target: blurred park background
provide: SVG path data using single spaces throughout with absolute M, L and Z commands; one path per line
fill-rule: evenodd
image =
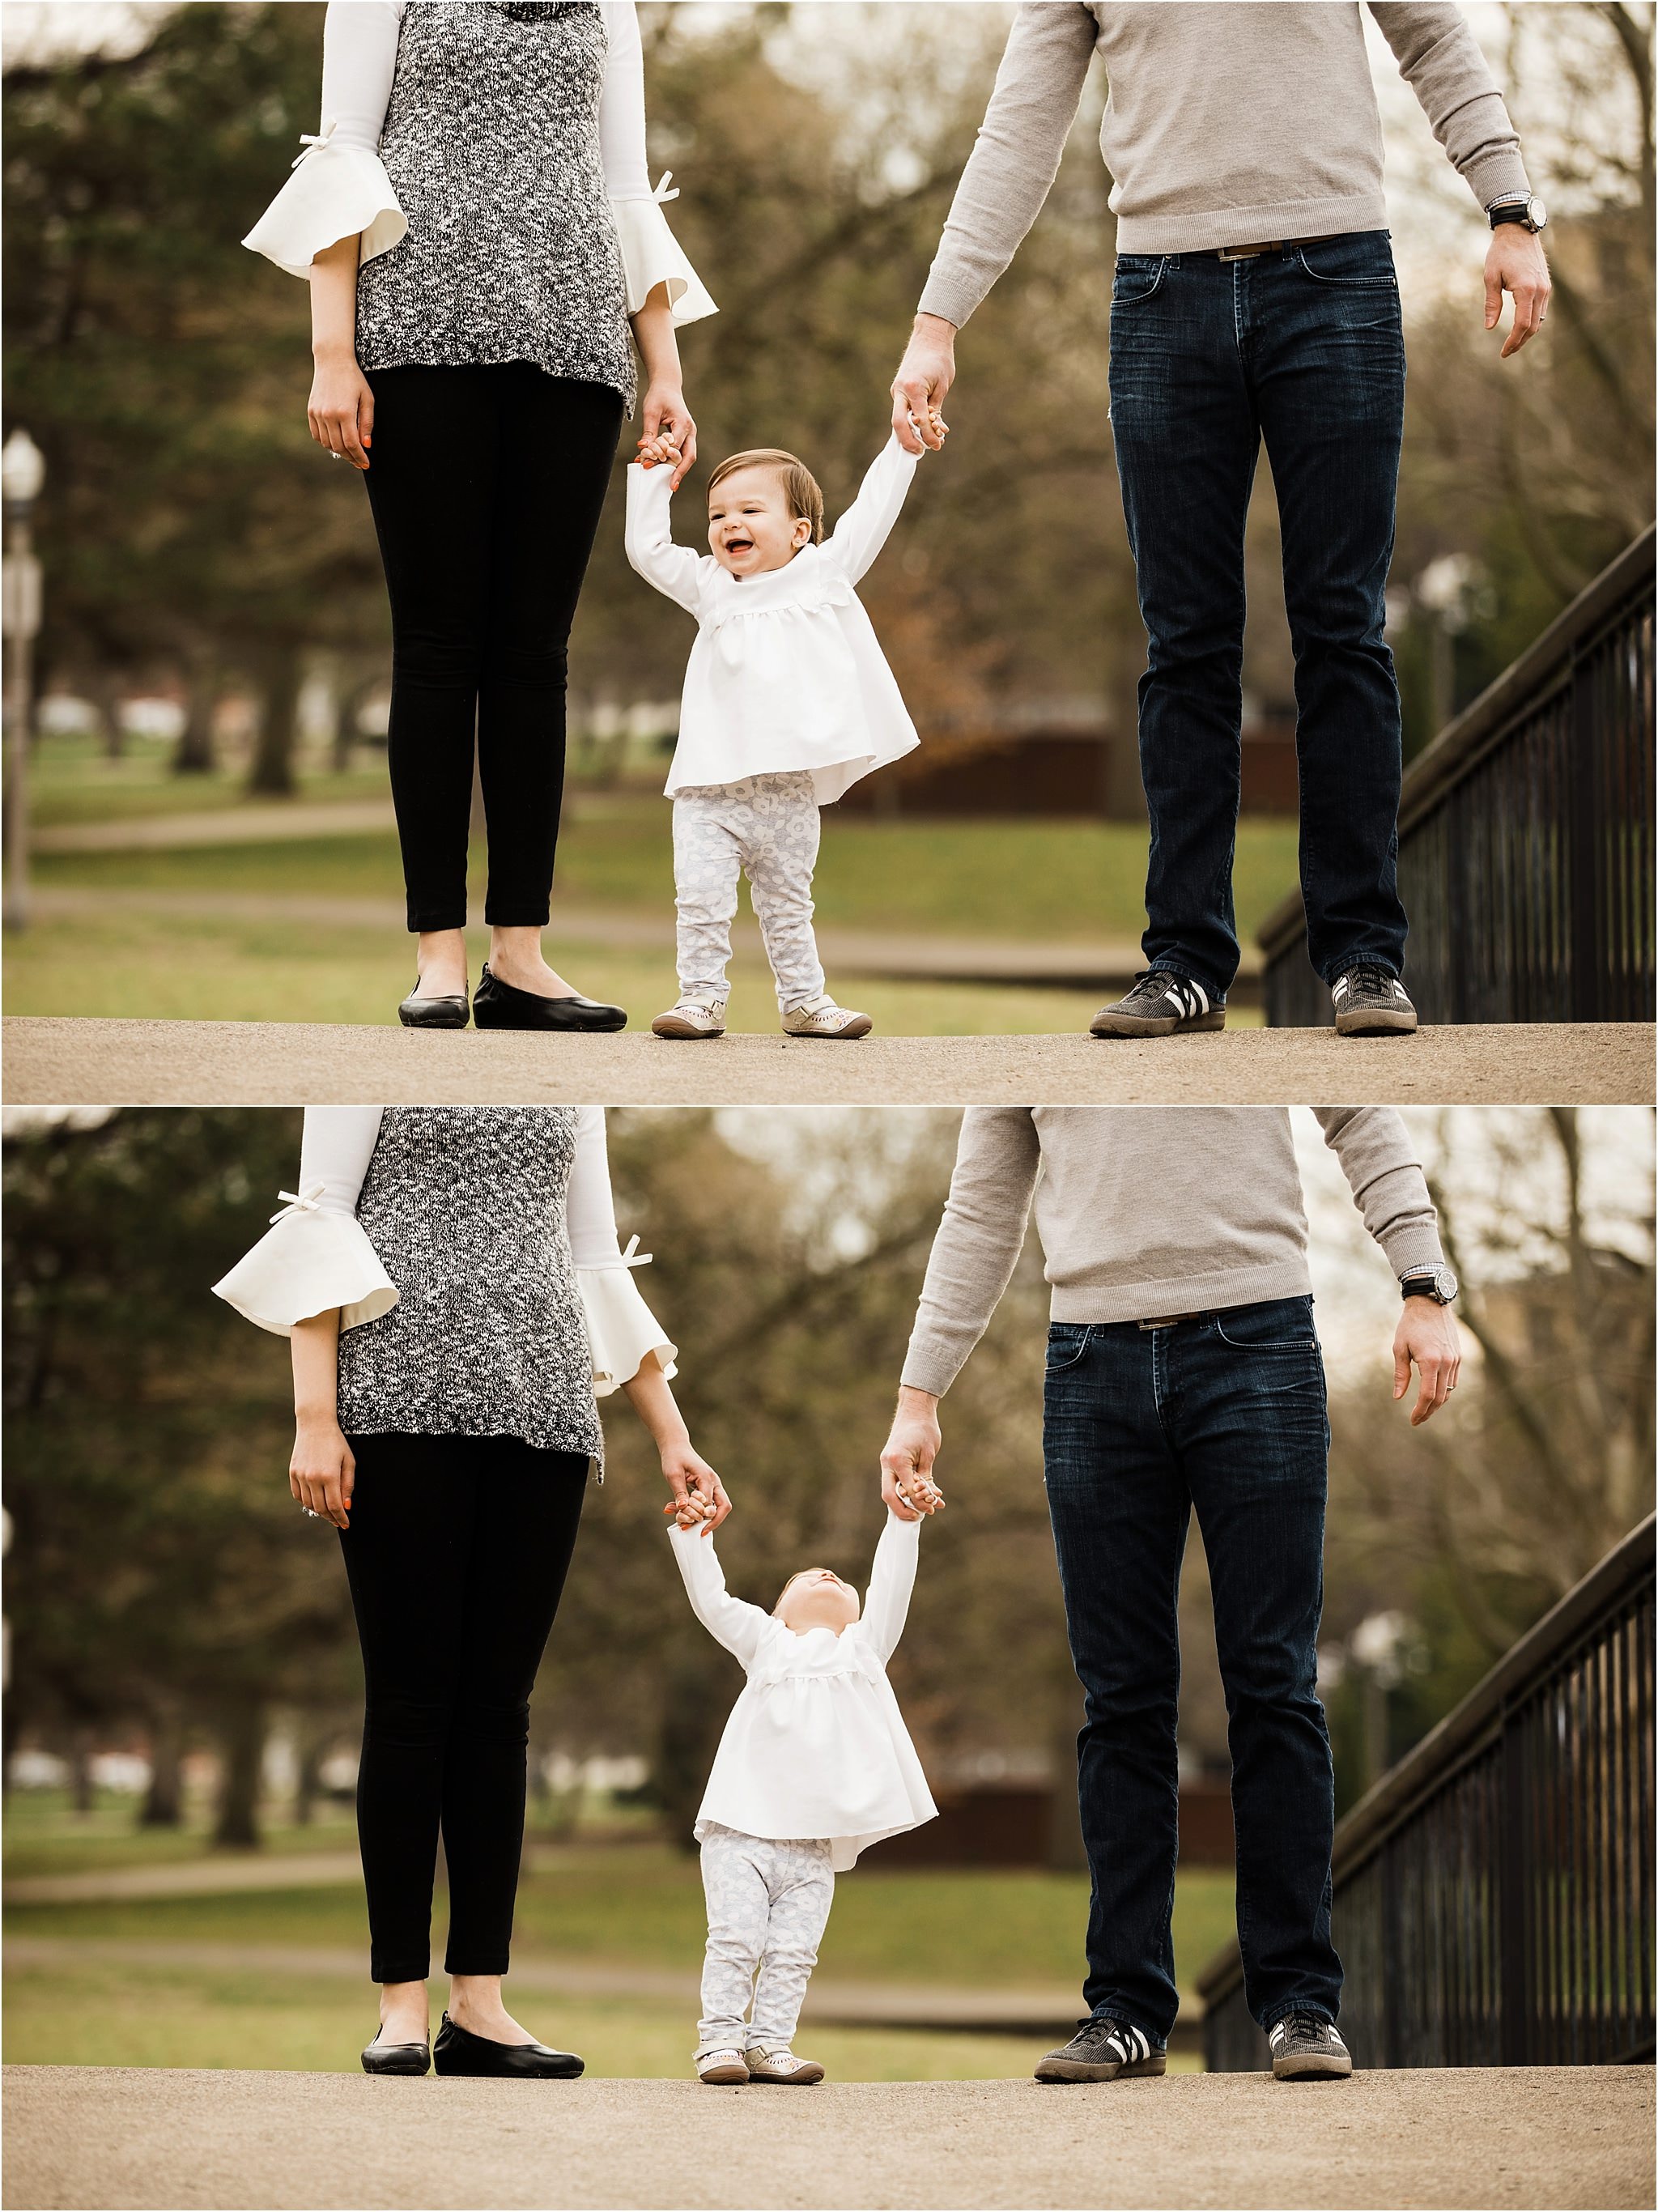
M 293 1431 L 287 1352 L 207 1293 L 291 1184 L 301 1117 L 289 1110 L 13 1112 L 5 1120 L 7 2057 L 37 2063 L 354 2068 L 373 2006 L 351 1820 L 361 1676 L 333 1537 L 295 1511 L 284 1476 Z M 1309 1114 L 1296 1111 L 1333 1432 L 1327 1607 L 1319 1658 L 1345 1811 L 1650 1509 L 1654 1387 L 1653 1116 L 1639 1109 L 1410 1112 L 1463 1291 L 1467 1363 L 1460 1392 L 1423 1431 L 1389 1396 L 1398 1291 Z M 893 1677 L 942 1808 L 939 1821 L 874 1851 L 841 1886 L 811 2001 L 810 2045 L 843 2078 L 1016 2075 L 1075 2014 L 1087 1895 L 1073 1807 L 1078 1693 L 1069 1665 L 1042 1486 L 1039 1426 L 1046 1295 L 1033 1238 L 993 1324 L 944 1407 L 945 1515 L 926 1529 L 915 1601 Z M 863 1581 L 879 1523 L 877 1461 L 955 1146 L 950 1111 L 613 1112 L 610 1140 L 620 1224 L 656 1255 L 645 1290 L 681 1348 L 680 1402 L 738 1505 L 720 1541 L 732 1588 L 761 1601 L 812 1560 Z M 692 1620 L 660 1534 L 663 1486 L 638 1425 L 616 1397 L 605 1401 L 610 1476 L 595 1488 L 533 1711 L 531 1824 L 513 1986 L 523 2017 L 607 2074 L 680 2074 L 687 2065 L 703 1919 L 689 1826 L 739 1670 Z M 1200 1542 L 1193 1531 L 1183 1589 L 1182 1859 L 1175 1898 L 1182 2065 L 1198 2062 L 1193 1980 L 1233 1924 L 1228 1756 Z
M 33 678 L 33 926 L 9 945 L 9 1011 L 389 1021 L 409 977 L 383 756 L 389 658 L 383 587 L 362 488 L 325 466 L 306 435 L 307 293 L 238 243 L 317 118 L 322 8 L 316 4 L 7 5 L 5 9 L 6 428 L 27 429 L 46 463 L 34 516 L 46 602 Z M 834 979 L 890 1027 L 920 1031 L 1069 1028 L 1137 963 L 1145 837 L 1132 732 L 1143 644 L 1112 464 L 1105 390 L 1112 224 L 1096 140 L 1104 86 L 1096 69 L 1047 211 L 962 342 L 948 456 L 929 460 L 865 597 L 924 737 L 922 750 L 827 816 L 818 913 Z M 1544 337 L 1508 365 L 1480 322 L 1485 224 L 1372 30 L 1412 377 L 1390 625 L 1413 755 L 1650 521 L 1653 447 L 1651 6 L 1474 3 L 1467 10 L 1506 90 L 1551 216 L 1555 305 Z M 802 452 L 839 507 L 885 435 L 888 385 L 1011 13 L 1005 4 L 644 4 L 651 161 L 683 187 L 672 221 L 723 311 L 684 333 L 687 389 L 708 463 L 736 447 L 777 441 Z M 573 644 L 571 791 L 551 945 L 582 988 L 638 1006 L 672 995 L 668 811 L 659 794 L 689 632 L 626 568 L 616 487 Z M 1263 467 L 1252 520 L 1239 915 L 1244 937 L 1295 883 L 1293 695 L 1270 479 Z M 769 1024 L 769 992 L 756 957 L 739 963 L 733 1021 Z M 681 493 L 681 536 L 693 538 L 706 468 Z

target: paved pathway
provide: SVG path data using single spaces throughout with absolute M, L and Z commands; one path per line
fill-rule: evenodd
M 1429 1028 L 1410 1039 L 1339 1040 L 1325 1030 L 1242 1030 L 1156 1042 L 1099 1041 L 1083 1036 L 877 1037 L 847 1045 L 746 1033 L 708 1043 L 671 1045 L 635 1030 L 612 1037 L 544 1037 L 511 1033 L 418 1033 L 375 1026 L 14 1018 L 5 1023 L 4 1098 L 9 1104 L 592 1102 L 604 1104 L 1260 1103 L 1645 1103 L 1654 1097 L 1654 1030 L 1644 1024 L 1523 1024 Z
M 1637 2207 L 1653 2203 L 1651 2069 L 1444 2070 L 1361 2075 L 1348 2084 L 1291 2087 L 1263 2075 L 1187 2075 L 1094 2087 L 1056 2088 L 1021 2082 L 828 2085 L 807 2091 L 704 2088 L 692 2082 L 593 2080 L 571 2085 L 391 2080 L 319 2074 L 7 2068 L 5 2205 L 27 2208 L 364 2207 Z

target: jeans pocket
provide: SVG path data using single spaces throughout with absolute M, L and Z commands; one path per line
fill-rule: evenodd
M 1168 264 L 1168 256 L 1118 255 L 1114 267 L 1111 298 L 1111 308 L 1133 307 L 1151 298 L 1162 285 Z
M 1082 1358 L 1088 1346 L 1090 1330 L 1087 1325 L 1051 1323 L 1046 1350 L 1045 1375 L 1051 1376 L 1073 1367 Z
M 1300 1297 L 1247 1304 L 1218 1311 L 1214 1321 L 1219 1340 L 1233 1348 L 1247 1352 L 1285 1352 L 1317 1356 L 1320 1350 L 1309 1297 Z
M 1345 233 L 1310 241 L 1297 250 L 1295 259 L 1301 271 L 1317 283 L 1336 289 L 1397 292 L 1398 285 L 1388 232 Z

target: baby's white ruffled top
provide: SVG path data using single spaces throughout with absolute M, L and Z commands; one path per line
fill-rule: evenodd
M 359 1196 L 380 1133 L 384 1109 L 352 1106 L 306 1109 L 298 1188 L 264 1237 L 214 1287 L 216 1293 L 262 1328 L 288 1336 L 296 1323 L 338 1306 L 343 1332 L 374 1321 L 397 1305 L 400 1294 L 357 1218 Z M 651 1255 L 638 1254 L 636 1236 L 624 1254 L 619 1244 L 609 1170 L 604 1109 L 574 1109 L 574 1147 L 565 1201 L 565 1226 L 592 1356 L 595 1395 L 603 1397 L 632 1379 L 652 1352 L 669 1377 L 676 1372 L 677 1348 L 657 1323 L 632 1277 Z
M 759 775 L 810 771 L 819 805 L 832 803 L 861 776 L 916 748 L 918 735 L 854 586 L 875 560 L 897 519 L 920 457 L 905 453 L 895 436 L 868 470 L 856 499 L 823 544 L 805 546 L 781 568 L 738 579 L 712 556 L 672 543 L 669 468 L 629 465 L 625 549 L 635 569 L 696 617 L 700 628 L 687 666 L 677 739 L 665 792 L 730 784 Z
M 360 262 L 364 264 L 400 243 L 408 229 L 407 217 L 380 155 L 380 139 L 396 68 L 404 0 L 333 0 L 325 15 L 321 122 L 282 190 L 242 242 L 297 276 L 307 277 L 317 255 L 347 235 L 361 234 Z M 608 30 L 607 59 L 598 116 L 599 153 L 624 269 L 629 314 L 638 313 L 657 284 L 665 284 L 676 324 L 685 324 L 715 313 L 715 306 L 671 232 L 661 204 L 676 197 L 665 175 L 653 194 L 647 179 L 642 51 L 634 0 L 598 0 Z
M 889 1514 L 877 1551 L 861 1618 L 838 1634 L 825 1626 L 799 1635 L 760 1607 L 730 1596 L 712 1540 L 696 1529 L 670 1528 L 670 1538 L 693 1608 L 708 1630 L 740 1660 L 749 1676 L 725 1729 L 698 1816 L 695 1834 L 700 1841 L 712 1824 L 762 1838 L 829 1840 L 835 1872 L 848 1870 L 865 1847 L 934 1818 L 938 1812 L 884 1669 L 904 1626 L 916 1571 L 920 1525 Z

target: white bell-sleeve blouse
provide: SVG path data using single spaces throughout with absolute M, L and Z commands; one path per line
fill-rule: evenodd
M 297 1192 L 278 1194 L 286 1203 L 263 1238 L 213 1289 L 256 1325 L 285 1336 L 301 1321 L 338 1306 L 343 1330 L 378 1319 L 399 1297 L 356 1217 L 358 1200 L 380 1131 L 382 1109 L 372 1107 L 307 1108 Z M 590 1342 L 596 1395 L 604 1396 L 632 1379 L 652 1352 L 668 1376 L 676 1373 L 677 1346 L 663 1333 L 634 1282 L 632 1271 L 651 1261 L 633 1237 L 624 1252 L 620 1245 L 610 1188 L 604 1109 L 577 1109 L 574 1150 L 566 1200 L 566 1227 Z
M 937 1809 L 885 1671 L 905 1624 L 919 1557 L 920 1521 L 906 1522 L 890 1512 L 877 1548 L 861 1619 L 838 1634 L 824 1626 L 799 1635 L 770 1613 L 729 1595 L 711 1536 L 671 1525 L 668 1533 L 692 1607 L 708 1632 L 738 1659 L 749 1677 L 723 1732 L 695 1827 L 699 1841 L 714 1825 L 760 1838 L 826 1839 L 835 1871 L 845 1871 L 871 1844 L 934 1818 Z
M 396 246 L 407 231 L 407 220 L 379 155 L 379 144 L 392 83 L 404 0 L 331 0 L 325 20 L 322 112 L 318 133 L 306 136 L 289 179 L 242 242 L 297 277 L 307 277 L 317 254 L 350 234 L 361 234 L 361 263 Z M 621 248 L 629 315 L 640 311 L 658 283 L 665 285 L 675 324 L 687 324 L 718 311 L 668 226 L 662 204 L 678 196 L 667 173 L 653 192 L 647 178 L 642 48 L 634 0 L 598 0 L 610 34 L 598 120 L 601 160 Z

